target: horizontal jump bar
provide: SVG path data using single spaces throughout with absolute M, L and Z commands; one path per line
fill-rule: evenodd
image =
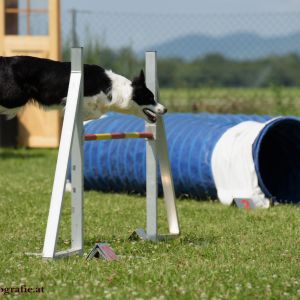
M 85 135 L 85 141 L 105 140 L 116 139 L 127 139 L 142 138 L 153 139 L 153 134 L 150 132 L 129 132 L 127 133 L 113 133 L 93 134 L 89 134 Z

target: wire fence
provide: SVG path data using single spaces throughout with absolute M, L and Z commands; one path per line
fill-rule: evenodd
M 145 50 L 154 50 L 158 52 L 162 85 L 168 87 L 228 86 L 239 87 L 255 87 L 275 85 L 294 86 L 300 84 L 296 69 L 300 63 L 299 59 L 300 49 L 300 12 L 291 13 L 227 15 L 179 14 L 136 14 L 107 12 L 79 11 L 73 10 L 64 13 L 65 18 L 63 22 L 62 33 L 65 49 L 71 45 L 79 45 L 87 47 L 88 59 L 92 62 L 101 62 L 104 67 L 113 68 L 131 77 L 143 63 L 143 58 Z
M 294 114 L 300 112 L 300 101 L 296 87 L 300 86 L 300 76 L 298 75 L 300 67 L 300 12 L 269 14 L 247 14 L 239 15 L 233 14 L 215 15 L 193 14 L 136 14 L 107 12 L 79 11 L 66 12 L 62 28 L 62 34 L 65 47 L 64 55 L 66 59 L 69 45 L 80 45 L 85 47 L 86 61 L 102 65 L 128 77 L 134 76 L 144 64 L 144 52 L 148 50 L 157 50 L 158 56 L 159 80 L 164 100 L 172 111 L 200 111 L 277 114 Z M 264 91 L 257 92 L 255 88 L 264 88 Z
M 80 44 L 85 44 L 89 38 L 96 39 L 114 49 L 130 46 L 137 55 L 148 49 L 157 49 L 162 57 L 177 57 L 190 60 L 212 53 L 219 53 L 231 59 L 256 59 L 272 55 L 282 55 L 293 52 L 300 53 L 300 12 L 291 13 L 238 15 L 234 14 L 214 15 L 195 14 L 191 15 L 181 14 L 183 15 L 136 14 L 105 12 L 79 11 L 74 10 L 67 13 L 69 20 L 64 21 L 63 32 L 64 37 L 75 31 Z
M 130 13 L 100 12 L 87 10 L 62 11 L 62 46 L 63 59 L 69 60 L 70 46 L 85 46 L 85 59 L 86 63 L 95 63 L 131 78 L 144 66 L 144 52 L 148 50 L 156 50 L 158 54 L 159 81 L 164 99 L 173 110 L 195 110 L 219 112 L 235 112 L 281 114 L 300 112 L 300 102 L 297 89 L 300 85 L 299 68 L 300 70 L 300 12 L 268 14 L 145 14 Z M 43 15 L 37 14 L 31 20 L 31 34 L 46 34 L 49 21 L 41 22 Z M 19 19 L 19 34 L 26 34 L 25 28 L 29 21 L 24 13 Z M 40 0 L 36 0 L 37 5 L 41 5 Z

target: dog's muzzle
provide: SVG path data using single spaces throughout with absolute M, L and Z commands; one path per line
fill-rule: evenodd
M 157 115 L 162 115 L 166 113 L 167 112 L 167 108 L 160 104 L 157 104 L 157 105 L 150 108 L 148 107 L 143 109 L 143 113 L 146 115 L 147 119 L 150 123 L 155 123 L 157 119 Z

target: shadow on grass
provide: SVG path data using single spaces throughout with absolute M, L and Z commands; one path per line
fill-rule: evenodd
M 174 244 L 201 246 L 206 246 L 217 243 L 218 237 L 214 236 L 210 236 L 200 237 L 193 235 L 187 235 L 185 236 L 180 236 L 173 238 L 165 240 L 157 241 L 153 241 L 147 240 L 149 241 L 141 240 L 130 240 L 129 236 L 127 237 L 121 238 L 117 238 L 114 236 L 109 236 L 111 237 L 105 236 L 95 237 L 84 241 L 84 245 L 87 247 L 91 247 L 95 245 L 97 243 L 112 243 L 112 244 L 118 241 L 118 243 L 130 243 L 134 241 L 135 242 L 144 242 L 156 244 L 161 244 L 159 243 L 166 244 Z
M 200 237 L 193 235 L 187 235 L 185 236 L 180 238 L 180 242 L 183 244 L 190 245 L 203 246 L 207 246 L 216 243 L 218 238 L 216 236 L 212 236 Z
M 103 243 L 114 244 L 115 242 L 122 243 L 130 242 L 128 238 L 124 238 L 120 239 L 113 236 L 107 237 L 109 236 L 96 236 L 98 237 L 94 237 L 87 240 L 86 238 L 84 241 L 84 246 L 89 248 L 95 246 L 96 243 Z

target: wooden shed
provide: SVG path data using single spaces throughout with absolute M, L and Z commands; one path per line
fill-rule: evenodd
M 5 56 L 26 55 L 52 59 L 55 60 L 60 60 L 60 0 L 42 0 L 31 2 L 31 0 L 0 0 L 0 56 Z M 36 105 L 30 104 L 23 111 L 18 114 L 18 143 L 20 146 L 33 147 L 57 147 L 59 144 L 60 131 L 61 129 L 62 115 L 60 111 L 44 111 Z

